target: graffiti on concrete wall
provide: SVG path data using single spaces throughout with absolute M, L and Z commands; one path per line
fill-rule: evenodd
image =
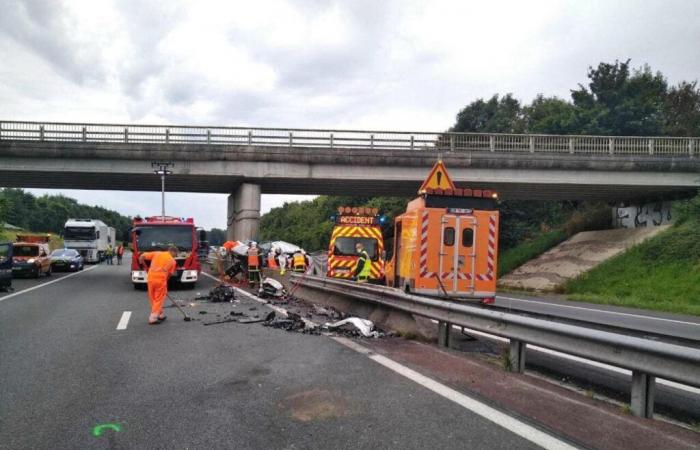
M 672 218 L 671 207 L 671 202 L 653 202 L 639 206 L 617 207 L 613 208 L 613 216 L 615 228 L 634 228 L 663 225 L 671 223 Z

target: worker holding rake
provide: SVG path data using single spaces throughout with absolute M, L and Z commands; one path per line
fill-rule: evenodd
M 178 248 L 172 245 L 165 251 L 143 252 L 139 257 L 139 264 L 143 266 L 145 261 L 150 261 L 147 279 L 149 300 L 151 304 L 151 311 L 148 322 L 151 326 L 165 321 L 166 317 L 163 311 L 163 304 L 168 293 L 168 280 L 176 271 L 176 261 L 174 259 L 178 252 Z

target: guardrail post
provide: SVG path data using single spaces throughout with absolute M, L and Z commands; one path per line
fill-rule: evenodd
M 40 125 L 40 141 L 44 141 L 44 126 L 42 125 Z
M 630 404 L 632 413 L 636 417 L 653 418 L 655 386 L 655 377 L 648 374 L 637 371 L 633 371 L 632 376 L 631 400 Z
M 689 148 L 689 157 L 692 158 L 694 157 L 694 140 L 690 138 L 688 146 Z
M 610 138 L 608 144 L 609 150 L 609 154 L 612 155 L 614 154 L 614 139 L 612 138 Z
M 526 350 L 527 344 L 522 341 L 514 339 L 510 339 L 509 350 L 508 371 L 518 373 L 523 373 L 525 369 L 526 354 Z
M 452 134 L 450 134 L 450 151 L 453 152 L 454 152 L 455 148 L 454 135 Z
M 211 142 L 211 131 L 209 130 L 207 130 L 207 144 L 210 144 Z
M 124 142 L 127 143 L 128 143 L 128 128 L 124 128 Z
M 2 139 L 2 132 L 3 124 L 4 123 L 0 122 L 0 139 Z
M 654 153 L 654 143 L 653 139 L 649 139 L 648 146 L 649 155 L 653 155 Z
M 248 145 L 251 146 L 252 144 L 252 130 L 249 130 L 248 133 Z
M 290 130 L 289 135 L 289 147 L 291 148 L 293 145 L 293 134 Z
M 573 138 L 569 138 L 568 140 L 568 144 L 569 152 L 570 154 L 574 154 L 574 140 Z
M 414 137 L 415 136 L 411 135 L 410 140 L 410 147 L 412 151 L 414 148 Z
M 442 347 L 450 347 L 450 333 L 452 325 L 448 322 L 440 321 L 438 324 L 438 345 Z
M 334 147 L 334 137 L 333 133 L 330 133 L 330 148 L 333 149 Z
M 491 135 L 490 137 L 489 135 L 489 148 L 490 152 L 495 152 L 495 136 Z
M 85 142 L 87 141 L 86 131 L 86 127 L 82 127 L 82 141 Z
M 374 136 L 372 133 L 370 136 L 370 148 L 374 149 Z
M 531 136 L 529 138 L 529 147 L 530 153 L 534 153 L 535 151 L 534 138 L 535 137 Z
M 165 140 L 166 144 L 169 143 L 170 139 L 170 130 L 168 129 L 166 129 L 165 134 Z

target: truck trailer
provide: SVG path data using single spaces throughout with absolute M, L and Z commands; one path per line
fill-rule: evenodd
M 93 263 L 98 263 L 104 259 L 104 256 L 109 245 L 115 247 L 115 229 L 96 219 L 68 219 L 64 227 L 64 244 L 65 248 L 76 250 L 82 255 L 86 262 Z

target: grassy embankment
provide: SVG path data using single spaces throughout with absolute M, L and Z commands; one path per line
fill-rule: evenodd
M 662 233 L 603 263 L 594 269 L 571 281 L 564 287 L 568 298 L 572 300 L 639 308 L 684 314 L 700 315 L 700 220 L 688 220 Z
M 16 234 L 36 234 L 40 235 L 46 233 L 39 233 L 23 231 L 13 230 L 8 230 L 0 229 L 0 242 L 16 242 Z M 59 236 L 51 233 L 49 244 L 50 249 L 53 250 L 57 248 L 63 248 L 63 239 Z
M 573 212 L 569 218 L 560 226 L 554 229 L 542 232 L 528 239 L 513 247 L 500 252 L 498 259 L 498 277 L 503 276 L 530 260 L 535 258 L 579 232 L 585 231 L 606 229 L 610 227 L 610 210 L 607 205 L 599 203 L 590 203 Z

